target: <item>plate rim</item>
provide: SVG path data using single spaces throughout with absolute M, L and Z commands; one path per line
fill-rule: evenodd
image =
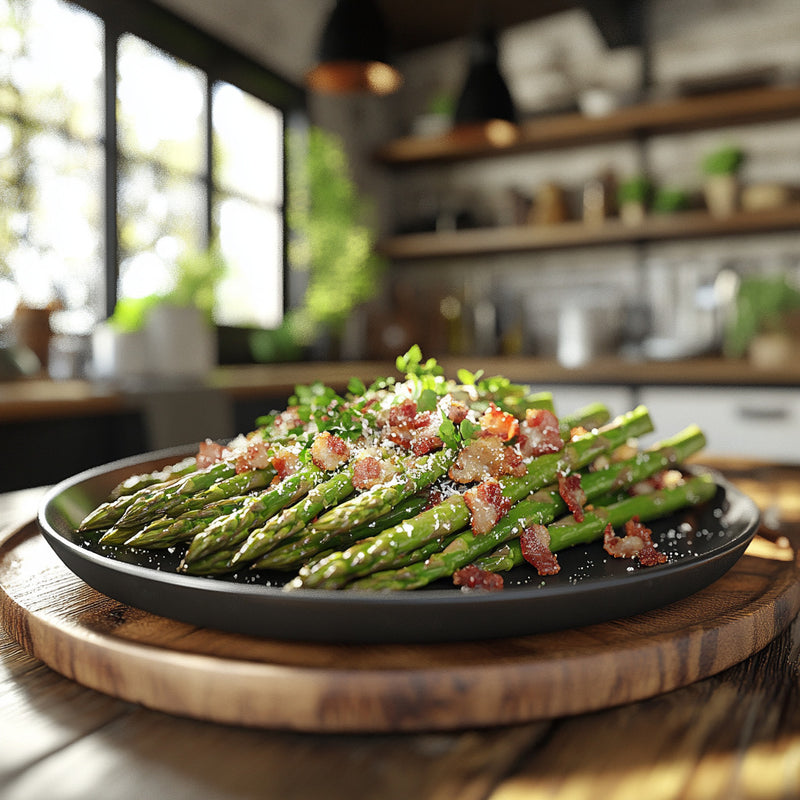
M 690 465 L 692 470 L 711 474 L 717 486 L 750 514 L 741 531 L 694 557 L 646 569 L 638 569 L 619 576 L 606 576 L 590 582 L 585 581 L 543 588 L 535 584 L 518 586 L 510 585 L 498 592 L 464 591 L 454 588 L 426 588 L 422 591 L 340 591 L 317 589 L 286 591 L 281 587 L 254 583 L 239 583 L 160 570 L 140 564 L 132 564 L 95 552 L 73 541 L 51 524 L 47 514 L 57 498 L 69 489 L 113 472 L 131 470 L 130 475 L 143 465 L 181 457 L 195 451 L 186 446 L 155 451 L 117 460 L 83 471 L 61 481 L 50 488 L 40 503 L 37 516 L 39 530 L 70 570 L 92 586 L 84 573 L 75 570 L 63 553 L 96 569 L 122 575 L 129 580 L 143 581 L 151 587 L 167 587 L 168 592 L 200 593 L 204 596 L 232 598 L 250 602 L 269 602 L 305 613 L 306 609 L 383 609 L 411 613 L 422 608 L 432 612 L 471 608 L 477 601 L 480 608 L 501 608 L 542 597 L 542 592 L 556 603 L 566 597 L 576 600 L 603 590 L 606 594 L 621 587 L 631 590 L 651 584 L 655 580 L 661 582 L 666 571 L 677 580 L 701 566 L 709 568 L 721 561 L 731 561 L 719 574 L 700 586 L 712 583 L 738 560 L 757 531 L 761 520 L 760 510 L 753 500 L 729 481 L 717 470 L 698 463 Z M 385 641 L 423 641 L 427 638 L 422 634 L 410 638 L 390 636 Z M 384 641 L 363 634 L 352 641 Z M 125 598 L 127 604 L 143 607 Z

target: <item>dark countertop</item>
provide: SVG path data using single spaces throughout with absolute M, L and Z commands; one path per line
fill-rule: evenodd
M 800 387 L 800 363 L 788 364 L 778 369 L 758 369 L 743 361 L 709 358 L 680 361 L 628 361 L 612 357 L 599 358 L 582 367 L 566 368 L 551 359 L 528 357 L 488 357 L 470 356 L 439 358 L 447 375 L 455 377 L 458 368 L 463 367 L 474 372 L 482 369 L 485 375 L 503 375 L 516 382 L 547 384 L 650 386 L 700 385 L 705 386 Z M 124 386 L 80 380 L 23 379 L 0 384 L 0 422 L 46 418 L 117 413 L 142 406 L 143 398 L 163 392 L 192 391 L 192 385 L 155 384 L 144 386 Z M 296 385 L 318 380 L 343 390 L 351 376 L 356 376 L 368 383 L 377 376 L 397 374 L 391 362 L 358 361 L 354 362 L 313 362 L 217 367 L 198 388 L 219 390 L 235 400 L 262 397 L 280 398 L 290 395 Z

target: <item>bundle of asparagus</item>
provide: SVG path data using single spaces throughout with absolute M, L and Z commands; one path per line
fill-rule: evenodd
M 642 567 L 664 562 L 644 523 L 709 500 L 717 489 L 711 478 L 682 471 L 681 464 L 705 445 L 703 433 L 693 425 L 650 449 L 640 449 L 636 440 L 654 429 L 648 410 L 640 406 L 614 419 L 599 402 L 557 418 L 550 393 L 536 393 L 502 378 L 459 371 L 457 381 L 445 379 L 441 367 L 414 347 L 396 362 L 403 379 L 382 378 L 369 387 L 354 379 L 343 396 L 320 384 L 298 387 L 286 410 L 258 419 L 256 429 L 224 445 L 206 441 L 195 456 L 164 470 L 127 479 L 80 523 L 80 531 L 88 540 L 128 548 L 182 548 L 181 572 L 212 576 L 248 571 L 287 574 L 285 589 L 409 590 L 446 578 L 465 588 L 502 589 L 504 571 L 527 563 L 535 576 L 558 572 L 557 552 L 564 548 L 601 539 L 608 554 L 636 559 Z

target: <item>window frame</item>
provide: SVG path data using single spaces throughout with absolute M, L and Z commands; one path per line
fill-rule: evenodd
M 172 56 L 200 69 L 206 74 L 205 114 L 205 242 L 210 246 L 214 235 L 213 212 L 215 193 L 213 162 L 212 97 L 215 84 L 221 82 L 229 83 L 278 109 L 284 115 L 282 232 L 283 312 L 288 306 L 288 230 L 286 210 L 288 159 L 286 134 L 296 114 L 305 119 L 307 104 L 305 90 L 200 29 L 180 16 L 147 0 L 66 0 L 71 4 L 82 8 L 98 17 L 104 24 L 104 122 L 103 139 L 105 176 L 104 181 L 105 308 L 106 316 L 112 315 L 116 304 L 120 257 L 117 215 L 119 160 L 118 156 L 116 107 L 118 46 L 121 35 L 131 34 L 145 40 Z

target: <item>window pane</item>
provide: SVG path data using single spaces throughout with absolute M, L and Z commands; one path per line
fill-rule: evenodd
M 202 173 L 205 166 L 205 75 L 199 70 L 176 60 L 157 48 L 132 35 L 126 35 L 120 38 L 118 62 L 118 142 L 121 153 L 130 156 L 140 156 L 157 160 L 171 169 L 191 173 Z
M 214 143 L 214 181 L 216 186 L 229 193 L 241 195 L 262 203 L 277 205 L 283 201 L 283 115 L 279 110 L 229 84 L 219 82 L 213 89 L 212 112 Z
M 282 319 L 283 295 L 283 234 L 282 221 L 283 185 L 283 115 L 279 110 L 229 84 L 215 84 L 212 99 L 212 115 L 214 170 L 214 183 L 219 193 L 215 198 L 214 215 L 222 251 L 230 273 L 218 293 L 217 319 L 220 324 L 247 326 L 276 327 Z
M 156 165 L 140 162 L 121 164 L 118 199 L 120 225 L 119 232 L 121 257 L 119 295 L 125 297 L 140 297 L 169 291 L 173 285 L 176 259 L 183 253 L 202 250 L 205 246 L 204 218 L 205 214 L 205 190 L 201 181 L 176 175 Z
M 55 126 L 60 126 L 70 135 L 82 138 L 98 138 L 102 131 L 103 28 L 101 22 L 91 14 L 61 0 L 16 0 L 10 3 L 0 3 L 0 75 L 4 76 L 0 100 L 0 110 L 13 111 L 29 119 Z
M 58 0 L 20 0 L 10 3 L 0 1 L 0 235 L 3 258 L 0 262 L 3 299 L 0 305 L 0 324 L 6 324 L 18 300 L 37 307 L 55 301 L 64 309 L 58 328 L 85 333 L 104 314 L 103 203 L 103 156 L 100 138 L 102 115 L 102 24 L 94 16 Z
M 282 217 L 278 210 L 266 209 L 240 199 L 228 197 L 221 200 L 216 207 L 216 223 L 218 227 L 220 248 L 230 273 L 219 288 L 218 297 L 217 322 L 224 325 L 257 326 L 272 328 L 279 326 L 282 316 L 283 297 L 282 254 Z

